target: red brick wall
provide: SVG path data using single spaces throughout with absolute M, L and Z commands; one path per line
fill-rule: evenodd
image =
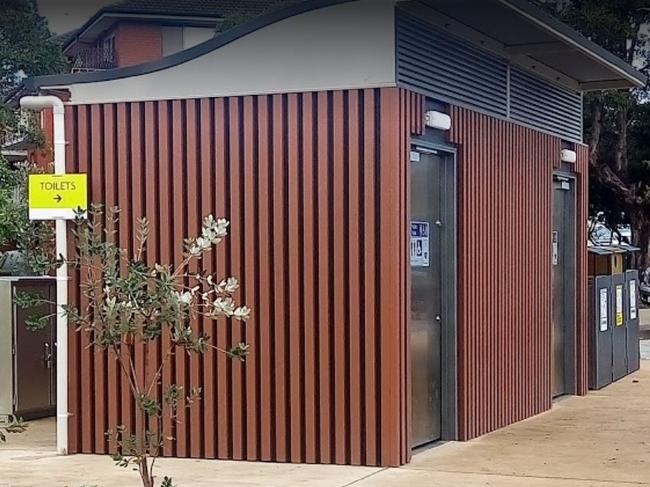
M 121 22 L 116 26 L 115 33 L 115 39 L 117 55 L 117 61 L 118 67 L 121 67 L 144 63 L 158 59 L 162 57 L 162 33 L 160 25 L 142 22 Z
M 48 169 L 53 162 L 54 158 L 53 149 L 53 114 L 52 109 L 48 108 L 42 111 L 40 115 L 40 127 L 44 136 L 44 144 L 42 147 L 29 149 L 28 153 L 27 160 L 44 168 Z

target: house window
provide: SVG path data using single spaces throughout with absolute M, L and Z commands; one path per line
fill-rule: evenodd
M 115 35 L 113 32 L 102 40 L 101 53 L 102 58 L 102 62 L 109 64 L 113 63 L 115 59 Z
M 165 56 L 190 48 L 207 40 L 214 36 L 214 28 L 192 27 L 162 26 L 162 54 Z
M 162 26 L 162 52 L 163 56 L 166 56 L 182 50 L 183 48 L 183 27 L 167 26 Z

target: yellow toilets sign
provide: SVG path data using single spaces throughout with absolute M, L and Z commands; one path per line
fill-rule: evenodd
M 87 174 L 66 174 L 62 175 L 42 174 L 29 175 L 28 188 L 29 218 L 33 220 L 75 219 L 75 213 L 78 209 L 87 210 Z

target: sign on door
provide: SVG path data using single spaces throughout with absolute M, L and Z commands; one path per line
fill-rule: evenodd
M 410 250 L 410 262 L 412 267 L 430 267 L 430 226 L 428 222 L 411 221 L 411 227 Z

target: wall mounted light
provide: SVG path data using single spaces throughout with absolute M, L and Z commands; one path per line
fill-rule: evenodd
M 446 131 L 450 130 L 451 126 L 451 120 L 450 116 L 444 113 L 432 110 L 426 112 L 425 123 L 427 127 Z
M 575 151 L 567 149 L 563 149 L 561 152 L 561 160 L 562 162 L 571 163 L 576 163 L 577 159 L 577 154 Z

